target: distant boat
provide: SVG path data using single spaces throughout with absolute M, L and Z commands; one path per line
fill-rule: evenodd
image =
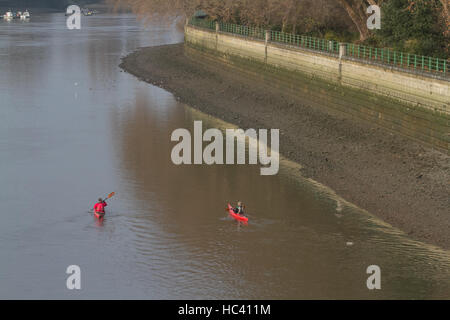
M 4 19 L 7 20 L 12 20 L 13 18 L 13 13 L 11 11 L 7 11 L 3 16 Z
M 95 12 L 87 8 L 83 8 L 82 10 L 81 8 L 81 13 L 82 11 L 83 15 L 88 16 L 92 16 Z
M 31 16 L 28 10 L 24 11 L 26 12 L 21 13 L 20 18 L 22 20 L 30 19 L 31 17 Z

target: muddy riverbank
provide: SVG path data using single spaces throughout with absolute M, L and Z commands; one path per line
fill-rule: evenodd
M 402 230 L 414 239 L 437 245 L 446 249 L 450 248 L 450 216 L 448 210 L 450 206 L 450 156 L 375 126 L 367 124 L 331 110 L 309 105 L 301 95 L 294 97 L 272 87 L 263 80 L 258 81 L 219 62 L 207 62 L 185 55 L 183 44 L 143 48 L 124 58 L 121 67 L 144 81 L 157 85 L 171 92 L 181 101 L 195 108 L 243 128 L 279 128 L 281 133 L 280 142 L 280 152 L 286 157 L 303 165 L 302 174 L 332 188 L 338 195 L 381 218 L 385 221 Z

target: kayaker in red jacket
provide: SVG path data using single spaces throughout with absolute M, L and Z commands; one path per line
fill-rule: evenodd
M 101 198 L 99 198 L 97 203 L 94 206 L 94 212 L 100 214 L 105 214 L 105 209 L 104 209 L 107 205 L 107 203 Z
M 244 207 L 240 201 L 238 201 L 237 204 L 238 205 L 234 208 L 233 209 L 234 213 L 242 215 L 244 215 Z

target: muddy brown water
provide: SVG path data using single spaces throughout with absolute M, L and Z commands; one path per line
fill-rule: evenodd
M 299 175 L 298 165 L 283 161 L 278 176 L 260 176 L 259 165 L 174 166 L 170 159 L 172 131 L 178 128 L 192 129 L 194 120 L 202 120 L 205 127 L 228 128 L 227 124 L 178 103 L 170 93 L 140 81 L 117 68 L 121 57 L 139 47 L 181 42 L 184 36 L 173 26 L 140 25 L 132 15 L 100 15 L 83 19 L 81 31 L 66 30 L 64 14 L 36 14 L 30 22 L 0 22 L 0 298 L 84 298 L 215 299 L 386 298 L 450 298 L 450 252 L 411 240 L 404 234 L 334 195 L 332 191 Z M 227 201 L 245 200 L 250 223 L 245 227 L 228 218 L 224 209 Z M 109 203 L 104 223 L 98 223 L 88 211 L 97 198 L 112 191 L 118 193 Z M 70 264 L 81 267 L 81 290 L 68 290 L 66 269 Z M 366 268 L 377 264 L 381 270 L 381 290 L 368 290 Z

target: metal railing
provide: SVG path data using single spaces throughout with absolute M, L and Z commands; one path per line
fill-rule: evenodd
M 265 30 L 261 28 L 255 27 L 244 26 L 240 25 L 221 22 L 219 22 L 219 31 L 231 33 L 261 39 L 265 39 Z
M 325 39 L 270 30 L 266 30 L 262 28 L 245 26 L 223 22 L 218 22 L 218 31 L 249 37 L 260 39 L 265 39 L 267 31 L 270 35 L 268 40 L 275 43 L 280 43 L 326 53 L 335 54 L 339 54 L 339 48 L 341 44 L 345 46 L 345 56 L 351 57 L 359 60 L 391 66 L 403 69 L 438 74 L 445 77 L 449 75 L 448 68 L 450 60 L 425 56 L 402 52 L 394 51 L 387 48 L 377 48 L 349 43 L 342 43 L 332 40 Z M 198 27 L 212 30 L 216 30 L 216 22 L 212 20 L 193 18 L 189 20 L 189 24 Z
M 298 35 L 276 31 L 270 31 L 270 41 L 274 42 L 283 43 L 295 46 L 309 49 L 319 51 L 332 53 L 337 54 L 339 53 L 339 42 L 318 38 L 307 36 Z
M 346 55 L 363 60 L 368 60 L 379 63 L 406 69 L 410 69 L 419 70 L 425 72 L 438 72 L 446 75 L 449 62 L 448 60 L 413 54 L 395 51 L 385 48 L 376 48 L 346 43 Z

